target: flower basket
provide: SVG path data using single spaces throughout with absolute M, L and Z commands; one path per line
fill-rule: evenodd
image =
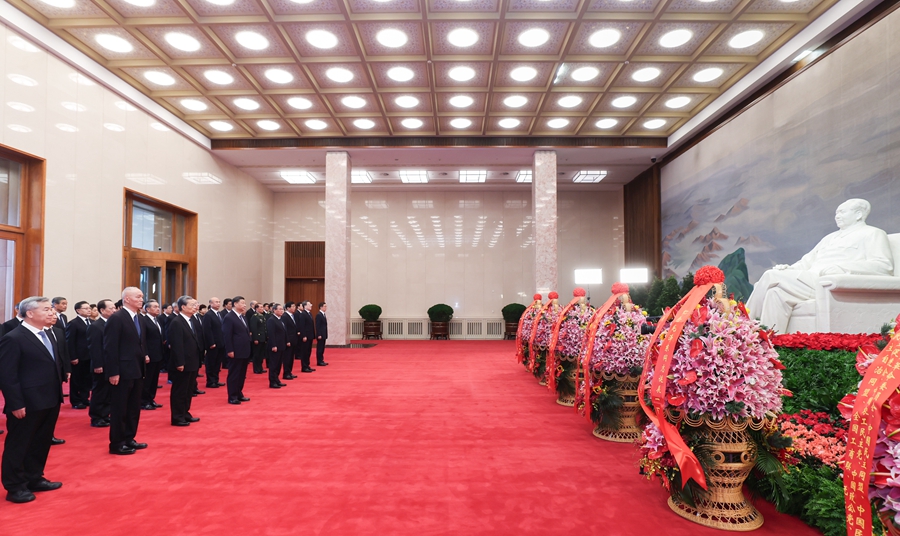
M 579 360 L 588 326 L 594 314 L 594 308 L 586 302 L 584 289 L 576 288 L 573 293 L 573 299 L 561 312 L 553 329 L 547 366 L 548 386 L 557 396 L 557 403 L 561 405 L 571 407 L 575 405 L 576 389 L 579 384 L 579 376 L 581 369 Z
M 553 329 L 561 310 L 558 301 L 558 295 L 555 291 L 548 294 L 549 301 L 540 307 L 533 322 L 533 326 L 528 344 L 528 360 L 525 361 L 527 369 L 534 375 L 541 385 L 546 385 L 546 362 Z
M 619 426 L 606 426 L 598 423 L 593 432 L 593 436 L 612 442 L 633 443 L 640 437 L 641 429 L 638 420 L 642 414 L 638 400 L 638 384 L 640 380 L 640 375 L 621 375 L 604 373 L 600 375 L 596 375 L 594 384 L 607 385 L 614 381 L 620 394 L 624 401 L 618 412 Z
M 535 320 L 541 312 L 542 306 L 542 296 L 539 294 L 534 294 L 534 300 L 526 309 L 520 317 L 517 325 L 515 335 L 517 354 L 517 361 L 525 366 L 529 370 L 529 365 L 531 349 L 531 335 L 535 325 Z

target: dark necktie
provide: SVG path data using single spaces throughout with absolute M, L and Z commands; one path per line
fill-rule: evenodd
M 40 337 L 45 347 L 50 354 L 54 361 L 56 360 L 52 345 L 46 331 L 42 330 L 38 333 L 40 333 Z
M 141 334 L 140 320 L 138 315 L 134 315 L 134 323 L 137 330 L 139 337 Z

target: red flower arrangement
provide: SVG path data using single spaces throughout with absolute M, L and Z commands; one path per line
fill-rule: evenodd
M 833 350 L 856 351 L 861 347 L 868 344 L 873 344 L 883 338 L 881 334 L 852 334 L 830 333 L 796 333 L 792 334 L 777 335 L 769 337 L 774 347 L 797 348 L 815 350 Z
M 823 412 L 813 412 L 809 410 L 803 410 L 795 414 L 783 414 L 779 416 L 779 425 L 783 435 L 793 439 L 792 447 L 794 454 L 808 460 L 813 460 L 833 468 L 837 468 L 846 451 L 847 441 L 847 422 L 840 419 L 835 419 Z

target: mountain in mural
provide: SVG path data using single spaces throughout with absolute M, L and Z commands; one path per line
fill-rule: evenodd
M 745 237 L 741 235 L 735 242 L 735 246 L 740 246 L 744 245 L 765 247 L 772 246 L 757 236 L 752 234 Z
M 747 210 L 749 206 L 749 199 L 745 198 L 741 198 L 738 202 L 733 205 L 725 214 L 720 214 L 715 220 L 715 222 L 720 222 L 737 215 Z
M 683 240 L 687 234 L 700 224 L 696 221 L 692 220 L 684 227 L 675 229 L 663 238 L 663 248 L 666 249 L 671 242 L 677 243 Z
M 733 293 L 736 300 L 741 301 L 747 301 L 753 288 L 749 281 L 748 272 L 745 257 L 745 252 L 743 248 L 738 249 L 724 257 L 718 266 L 724 273 L 726 278 L 725 281 L 728 293 Z
M 710 263 L 712 259 L 719 258 L 719 254 L 713 253 L 716 251 L 720 251 L 724 248 L 714 240 L 704 246 L 702 250 L 697 254 L 692 263 L 689 271 L 694 272 L 701 267 Z
M 701 243 L 708 244 L 712 243 L 716 240 L 724 240 L 729 238 L 727 234 L 722 233 L 717 227 L 713 227 L 713 228 L 709 234 L 697 236 L 692 243 Z

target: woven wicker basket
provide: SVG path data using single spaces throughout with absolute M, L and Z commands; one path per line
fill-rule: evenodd
M 567 379 L 568 384 L 576 387 L 570 391 L 563 391 L 557 384 L 557 404 L 568 407 L 573 407 L 575 402 L 577 386 L 579 385 L 583 375 L 582 369 L 576 365 L 577 357 L 567 358 L 557 354 L 557 362 L 566 368 L 561 375 Z
M 623 407 L 620 412 L 622 425 L 616 429 L 606 429 L 598 426 L 593 430 L 593 435 L 601 439 L 613 442 L 632 443 L 640 437 L 642 431 L 637 424 L 636 418 L 640 409 L 637 390 L 641 375 L 632 376 L 628 375 L 624 376 L 604 373 L 600 378 L 595 375 L 595 380 L 609 381 L 613 380 L 618 382 L 624 401 Z

